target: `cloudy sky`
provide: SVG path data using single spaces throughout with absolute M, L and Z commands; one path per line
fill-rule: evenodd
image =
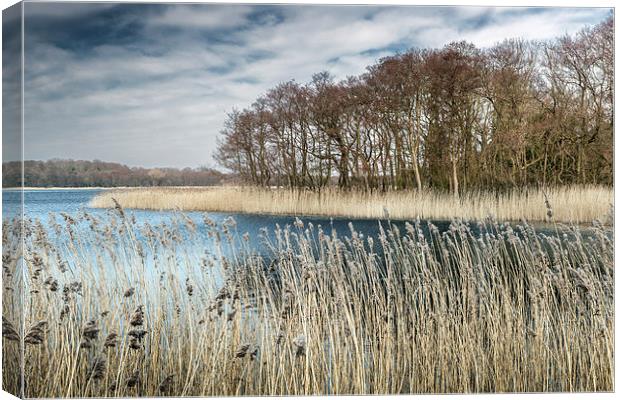
M 215 165 L 211 156 L 226 113 L 234 107 L 243 108 L 274 84 L 292 79 L 306 83 L 314 72 L 327 70 L 338 78 L 360 73 L 379 58 L 412 47 L 438 47 L 455 40 L 468 40 L 483 48 L 507 38 L 545 39 L 577 31 L 587 24 L 595 24 L 607 16 L 611 10 L 598 8 L 517 8 L 330 6 L 196 5 L 25 3 L 25 159 L 72 158 L 114 161 L 136 166 L 196 167 L 202 165 Z M 5 44 L 12 21 L 5 14 Z M 5 87 L 9 87 L 10 73 L 5 71 Z

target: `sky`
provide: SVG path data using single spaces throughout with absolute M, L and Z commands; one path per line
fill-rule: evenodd
M 576 32 L 586 25 L 598 23 L 609 15 L 610 8 L 511 8 L 384 6 L 334 6 L 197 4 L 47 3 L 25 3 L 24 154 L 26 159 L 66 158 L 120 162 L 132 166 L 157 167 L 181 167 L 216 166 L 212 156 L 227 113 L 233 109 L 246 107 L 267 90 L 281 82 L 293 80 L 306 83 L 315 72 L 328 71 L 338 79 L 359 74 L 380 58 L 413 47 L 440 47 L 454 40 L 467 40 L 480 47 L 488 47 L 507 38 L 542 40 Z M 5 133 L 15 129 L 18 119 L 11 118 L 19 104 L 15 89 L 18 79 L 19 19 L 6 12 L 3 16 L 3 95 L 5 99 L 3 129 Z M 3 152 L 4 161 L 15 158 L 8 150 Z

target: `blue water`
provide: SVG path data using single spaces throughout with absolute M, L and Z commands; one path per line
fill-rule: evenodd
M 132 234 L 145 246 L 148 240 L 143 235 L 142 228 L 148 223 L 155 231 L 165 235 L 169 227 L 179 226 L 183 239 L 180 246 L 174 247 L 177 254 L 192 260 L 189 264 L 200 265 L 200 255 L 214 256 L 218 254 L 228 257 L 243 254 L 261 255 L 266 262 L 276 256 L 267 243 L 274 242 L 277 228 L 291 227 L 292 231 L 300 233 L 294 216 L 284 216 L 220 213 L 188 212 L 183 214 L 192 220 L 196 227 L 197 234 L 191 234 L 179 212 L 125 209 L 125 213 L 131 218 L 136 218 Z M 102 190 L 27 190 L 23 192 L 24 200 L 23 205 L 24 217 L 34 222 L 41 221 L 46 230 L 48 237 L 57 249 L 67 249 L 70 239 L 65 228 L 59 231 L 54 230 L 54 224 L 64 225 L 63 214 L 72 216 L 78 223 L 72 227 L 80 238 L 79 253 L 77 257 L 71 250 L 63 256 L 71 271 L 79 271 L 80 258 L 97 259 L 101 243 L 96 240 L 89 221 L 85 219 L 83 213 L 87 213 L 107 225 L 107 222 L 113 223 L 111 216 L 118 217 L 115 210 L 90 208 L 88 202 Z M 343 240 L 351 236 L 352 226 L 360 236 L 377 238 L 380 232 L 380 222 L 376 220 L 355 220 L 350 227 L 350 220 L 319 217 L 301 218 L 305 228 L 312 224 L 315 238 L 320 230 L 326 235 L 336 235 Z M 22 205 L 20 191 L 3 190 L 3 221 L 20 215 Z M 217 229 L 225 239 L 223 224 L 232 217 L 236 223 L 235 227 L 230 229 L 233 239 L 227 238 L 219 246 L 208 232 L 214 229 L 206 226 L 205 215 L 216 224 Z M 146 274 L 154 280 L 158 273 L 151 258 L 146 265 Z M 190 272 L 182 268 L 177 268 L 174 273 L 182 280 Z M 448 229 L 449 222 L 441 222 L 437 224 L 442 231 Z M 213 276 L 215 282 L 222 283 L 222 275 L 217 273 Z M 374 241 L 375 252 L 380 254 L 381 250 L 377 240 Z M 121 255 L 125 249 L 117 246 L 116 251 Z M 382 221 L 383 227 L 387 229 L 388 221 Z M 243 239 L 245 233 L 248 233 L 248 241 Z M 401 226 L 404 230 L 404 222 L 397 222 Z
M 126 215 L 135 220 L 130 238 L 139 240 L 150 256 L 145 258 L 144 273 L 155 282 L 159 273 L 154 260 L 161 250 L 148 250 L 148 238 L 144 236 L 143 229 L 148 223 L 160 236 L 174 237 L 173 231 L 181 234 L 177 247 L 171 247 L 176 254 L 185 258 L 184 267 L 175 266 L 174 273 L 182 283 L 186 276 L 198 276 L 204 257 L 219 261 L 221 256 L 232 259 L 249 256 L 260 255 L 267 264 L 282 254 L 275 253 L 268 243 L 274 243 L 277 228 L 291 227 L 292 233 L 301 234 L 312 224 L 312 236 L 317 237 L 320 231 L 329 236 L 335 235 L 345 242 L 351 237 L 353 228 L 360 239 L 373 238 L 373 251 L 380 261 L 383 257 L 383 250 L 378 239 L 381 229 L 386 229 L 391 224 L 396 225 L 403 235 L 406 231 L 405 221 L 381 221 L 374 219 L 356 219 L 320 217 L 301 217 L 305 228 L 299 229 L 296 216 L 284 216 L 220 213 L 190 212 L 183 214 L 192 220 L 196 228 L 196 235 L 192 232 L 179 212 L 136 210 L 125 210 Z M 91 215 L 104 225 L 114 225 L 118 219 L 117 211 L 89 208 L 89 201 L 102 190 L 30 190 L 24 192 L 24 216 L 32 221 L 41 221 L 53 246 L 61 252 L 71 271 L 80 274 L 82 260 L 97 260 L 104 253 L 104 262 L 110 262 L 111 254 L 100 251 L 102 244 L 97 238 L 100 233 L 94 233 L 84 213 Z M 19 191 L 3 190 L 2 208 L 4 221 L 21 214 L 21 195 Z M 237 224 L 231 230 L 233 238 L 218 242 L 214 239 L 213 228 L 205 225 L 205 214 L 217 225 L 216 229 L 225 239 L 224 228 L 225 221 L 232 217 Z M 475 236 L 480 236 L 496 228 L 469 222 L 468 227 Z M 78 222 L 71 229 L 75 233 L 69 234 L 67 228 L 57 229 L 65 224 L 62 214 L 71 216 Z M 450 229 L 450 221 L 431 221 L 440 233 Z M 534 227 L 538 234 L 557 234 L 552 227 L 540 225 Z M 430 234 L 429 221 L 422 221 L 419 225 L 421 233 L 428 238 Z M 127 250 L 119 241 L 111 251 L 122 255 Z M 64 249 L 73 249 L 71 242 L 79 236 L 79 251 L 69 251 L 64 254 Z M 213 276 L 213 281 L 217 286 L 224 281 L 219 269 Z M 312 241 L 313 251 L 318 252 L 317 241 Z M 115 232 L 117 238 L 129 236 Z M 589 235 L 582 230 L 583 237 Z M 107 273 L 104 268 L 99 274 Z M 248 240 L 242 238 L 248 233 Z M 127 269 L 130 274 L 137 272 Z M 290 245 L 296 246 L 294 239 Z M 518 227 L 515 232 L 520 235 Z
M 82 229 L 88 229 L 88 223 L 81 218 L 81 213 L 86 212 L 104 221 L 109 217 L 111 210 L 89 208 L 89 201 L 103 190 L 100 189 L 79 189 L 75 190 L 24 190 L 24 215 L 33 221 L 40 220 L 44 225 L 49 224 L 51 217 L 56 221 L 62 221 L 60 214 L 65 213 L 83 222 Z M 220 227 L 227 218 L 232 217 L 237 222 L 233 234 L 239 241 L 245 232 L 249 234 L 249 246 L 252 251 L 264 255 L 268 253 L 265 243 L 265 233 L 272 239 L 277 228 L 294 227 L 296 216 L 280 216 L 251 214 L 188 212 L 184 214 L 195 223 L 198 234 L 185 244 L 207 249 L 210 247 L 204 218 L 205 214 Z M 361 236 L 378 238 L 381 227 L 386 228 L 391 224 L 385 220 L 318 217 L 301 217 L 305 227 L 313 224 L 315 233 L 321 230 L 327 235 L 336 235 L 342 239 L 350 237 L 352 227 Z M 128 214 L 135 217 L 137 228 L 148 224 L 155 227 L 173 223 L 179 220 L 179 213 L 170 211 L 126 210 Z M 21 213 L 21 191 L 3 190 L 2 207 L 4 221 Z M 441 233 L 450 229 L 450 221 L 431 221 Z M 537 233 L 554 234 L 554 228 L 548 225 L 535 225 Z M 481 226 L 476 223 L 469 223 L 469 227 L 475 235 L 483 234 Z M 401 233 L 405 232 L 405 221 L 390 221 L 399 228 Z M 428 221 L 422 221 L 420 227 L 425 235 L 429 235 Z M 138 232 L 137 239 L 142 239 Z M 581 232 L 587 235 L 586 229 Z M 376 239 L 375 246 L 379 247 Z M 50 231 L 50 237 L 54 234 Z
M 108 211 L 100 209 L 90 208 L 88 204 L 92 198 L 103 190 L 97 189 L 79 189 L 77 190 L 24 190 L 24 216 L 33 220 L 39 219 L 44 222 L 49 221 L 50 213 L 57 214 L 64 213 L 75 216 L 84 211 L 96 216 L 106 216 Z M 296 216 L 280 216 L 268 215 L 203 212 L 188 212 L 184 213 L 195 222 L 198 230 L 205 229 L 203 218 L 206 214 L 217 223 L 222 223 L 227 217 L 233 217 L 237 224 L 236 232 L 240 235 L 247 232 L 251 238 L 257 238 L 264 228 L 271 233 L 279 226 L 283 228 L 287 226 L 293 226 L 296 220 Z M 334 233 L 342 237 L 350 236 L 351 232 L 350 222 L 356 231 L 364 235 L 376 237 L 379 233 L 380 225 L 379 221 L 375 219 L 357 219 L 353 220 L 344 218 L 337 219 L 326 217 L 301 217 L 304 224 L 312 223 L 316 228 L 321 227 L 326 234 L 330 235 Z M 178 213 L 166 211 L 134 210 L 127 210 L 128 213 L 134 215 L 138 225 L 148 223 L 154 226 L 163 223 L 172 221 Z M 2 203 L 3 219 L 18 215 L 21 209 L 20 191 L 3 190 L 3 199 Z M 449 221 L 432 221 L 442 232 L 448 229 Z M 404 228 L 404 221 L 397 221 L 397 225 Z M 383 227 L 387 227 L 387 221 L 383 221 Z
M 92 190 L 84 189 L 82 190 L 24 190 L 24 211 L 26 216 L 33 218 L 45 218 L 49 212 L 56 213 L 65 212 L 70 214 L 74 214 L 84 208 L 87 208 L 88 202 L 102 190 Z M 20 200 L 21 195 L 20 191 L 14 190 L 3 190 L 2 209 L 4 220 L 8 217 L 13 216 L 20 211 L 21 207 Z M 88 211 L 95 211 L 93 208 Z

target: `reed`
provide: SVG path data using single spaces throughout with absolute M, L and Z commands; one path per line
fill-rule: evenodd
M 54 216 L 48 225 L 25 219 L 25 283 L 13 280 L 20 267 L 10 254 L 4 254 L 3 355 L 11 355 L 22 334 L 32 338 L 23 344 L 26 397 L 96 397 L 342 394 L 589 391 L 612 391 L 614 370 L 613 231 L 597 221 L 585 235 L 579 228 L 557 224 L 553 235 L 541 235 L 526 223 L 513 227 L 490 220 L 481 221 L 475 231 L 456 219 L 445 233 L 416 220 L 401 231 L 385 223 L 379 237 L 366 237 L 353 229 L 347 238 L 327 234 L 319 227 L 298 220 L 293 226 L 263 232 L 267 254 L 257 254 L 231 218 L 218 225 L 207 216 L 199 223 L 179 213 L 175 219 L 155 226 L 136 224 L 130 211 L 117 207 L 104 216 L 88 214 Z M 4 357 L 5 389 L 19 394 L 15 359 Z M 4 221 L 5 249 L 19 236 L 19 224 Z M 10 301 L 12 291 L 23 288 L 25 315 L 19 303 Z M 25 317 L 23 333 L 18 327 L 20 315 Z
M 546 210 L 540 206 L 547 198 L 551 204 L 555 221 L 579 223 L 590 222 L 605 215 L 613 201 L 613 189 L 605 186 L 563 186 L 550 188 L 545 191 L 538 189 L 513 190 L 497 194 L 480 191 L 467 193 L 458 198 L 448 193 L 427 190 L 421 191 L 366 192 L 329 189 L 319 192 L 306 190 L 296 191 L 281 189 L 266 189 L 247 187 L 181 188 L 141 188 L 104 191 L 91 201 L 90 207 L 105 208 L 114 206 L 113 198 L 126 208 L 157 210 L 172 210 L 297 215 L 317 215 L 356 218 L 383 218 L 388 214 L 390 218 L 406 220 L 415 218 L 441 220 L 449 220 L 453 218 L 474 219 L 480 220 L 490 216 L 506 221 L 517 221 L 523 219 L 530 221 L 548 221 Z

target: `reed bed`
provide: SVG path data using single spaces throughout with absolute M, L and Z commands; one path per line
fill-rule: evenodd
M 24 220 L 25 262 L 22 272 L 13 252 L 4 252 L 3 352 L 5 389 L 29 397 L 91 397 L 346 394 L 593 391 L 613 391 L 614 345 L 613 316 L 613 231 L 596 221 L 586 238 L 578 228 L 556 224 L 553 235 L 541 235 L 525 223 L 513 227 L 488 219 L 473 227 L 455 220 L 446 233 L 416 220 L 401 230 L 386 223 L 378 237 L 366 237 L 352 227 L 349 236 L 327 235 L 321 228 L 298 220 L 292 226 L 263 231 L 261 239 L 268 252 L 257 254 L 231 217 L 218 224 L 205 215 L 200 223 L 180 213 L 173 221 L 154 226 L 136 223 L 131 213 L 118 205 L 104 216 L 89 214 L 52 216 L 49 226 L 37 221 Z M 20 231 L 20 223 L 3 222 L 4 249 L 10 249 Z M 20 386 L 18 361 L 13 356 L 20 345 L 24 347 L 24 387 Z M 10 301 L 15 292 L 23 293 L 24 304 Z M 25 282 L 16 282 L 15 276 L 24 276 Z
M 474 219 L 479 220 L 491 216 L 504 221 L 517 221 L 524 219 L 531 221 L 548 221 L 546 209 L 540 206 L 547 200 L 552 204 L 555 221 L 578 223 L 588 223 L 605 215 L 613 202 L 613 188 L 602 186 L 563 186 L 550 188 L 545 191 L 538 189 L 513 190 L 499 194 L 487 192 L 469 192 L 458 198 L 444 192 L 420 191 L 365 192 L 330 189 L 318 192 L 308 190 L 294 191 L 282 189 L 267 189 L 247 187 L 185 188 L 142 188 L 105 191 L 94 198 L 89 205 L 98 208 L 113 207 L 113 197 L 125 207 L 139 209 L 226 212 L 296 215 L 318 215 L 355 218 L 383 218 L 387 215 L 393 219 L 407 220 L 416 218 L 440 220 L 449 220 L 453 218 Z

